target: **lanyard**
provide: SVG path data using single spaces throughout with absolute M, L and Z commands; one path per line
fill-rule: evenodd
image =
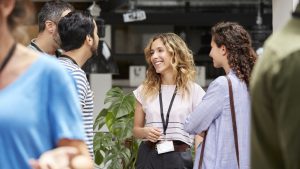
M 42 53 L 44 53 L 44 51 L 43 51 L 33 42 L 31 42 L 31 46 L 32 46 L 37 50 Z
M 163 131 L 164 135 L 166 135 L 166 131 L 168 126 L 169 120 L 170 111 L 172 107 L 173 102 L 176 95 L 177 90 L 177 86 L 176 86 L 171 100 L 170 103 L 169 107 L 167 112 L 166 121 L 165 121 L 163 113 L 163 109 L 162 96 L 161 88 L 160 87 L 159 94 L 159 99 L 160 107 L 161 117 L 163 125 Z
M 37 46 L 38 45 L 33 42 L 30 43 L 31 45 L 32 46 L 38 51 L 42 53 L 46 53 L 44 51 Z M 57 58 L 60 57 L 61 54 L 60 53 L 57 49 L 55 52 L 55 55 Z
M 75 64 L 78 66 L 79 66 L 75 60 L 69 56 L 63 54 L 59 56 L 61 57 L 68 58 L 70 60 Z
M 1 73 L 9 61 L 11 59 L 16 48 L 16 43 L 14 43 L 7 54 L 4 58 L 3 62 L 0 66 L 0 73 Z

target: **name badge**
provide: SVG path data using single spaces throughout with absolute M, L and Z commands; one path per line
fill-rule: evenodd
M 174 151 L 174 146 L 173 141 L 162 141 L 156 144 L 156 149 L 159 155 L 160 154 Z

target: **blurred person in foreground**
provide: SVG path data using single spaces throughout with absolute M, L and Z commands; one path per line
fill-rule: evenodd
M 252 104 L 252 113 L 251 152 L 251 167 L 254 169 L 296 169 L 300 168 L 300 137 L 299 133 L 300 125 L 300 82 L 299 78 L 300 70 L 300 6 L 298 2 L 296 10 L 292 15 L 292 17 L 282 29 L 277 32 L 274 32 L 272 36 L 268 38 L 264 45 L 264 51 L 262 56 L 255 67 L 250 85 Z
M 44 53 L 46 53 L 52 56 L 58 57 L 61 53 L 57 50 L 60 48 L 60 40 L 57 29 L 57 26 L 60 19 L 67 14 L 72 11 L 74 11 L 74 7 L 70 4 L 69 3 L 62 0 L 51 0 L 53 1 L 46 2 L 42 7 L 38 14 L 38 32 L 39 30 L 38 36 L 34 39 L 32 39 L 30 44 L 27 46 L 30 48 L 37 51 Z
M 39 169 L 50 168 L 54 169 L 61 168 L 78 168 L 85 169 L 93 167 L 93 163 L 89 156 L 87 148 L 84 142 L 84 133 L 80 110 L 79 103 L 73 81 L 61 65 L 54 58 L 35 52 L 16 42 L 13 35 L 15 30 L 19 25 L 27 23 L 29 16 L 32 16 L 33 5 L 31 1 L 27 0 L 1 0 L 0 3 L 0 66 L 0 150 L 0 169 L 27 169 L 32 168 Z
M 86 142 L 88 146 L 90 154 L 93 158 L 93 111 L 94 105 L 93 98 L 93 94 L 85 72 L 81 68 L 85 63 L 92 55 L 96 54 L 98 46 L 99 38 L 97 33 L 98 31 L 96 23 L 92 16 L 86 11 L 78 11 L 76 12 L 71 12 L 61 19 L 58 25 L 58 31 L 61 38 L 62 45 L 61 46 L 65 52 L 58 58 L 60 62 L 71 74 L 76 81 L 77 91 L 82 110 L 82 114 L 84 123 L 85 130 L 87 137 Z

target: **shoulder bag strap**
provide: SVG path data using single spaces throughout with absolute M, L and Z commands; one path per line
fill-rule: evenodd
M 232 121 L 234 136 L 235 147 L 237 160 L 238 166 L 238 168 L 240 168 L 239 161 L 239 155 L 238 140 L 237 131 L 236 120 L 236 116 L 234 106 L 234 101 L 232 88 L 232 84 L 230 78 L 227 76 L 226 76 L 228 83 L 229 90 L 230 104 L 231 111 Z M 205 131 L 203 140 L 201 149 L 201 153 L 200 156 L 198 169 L 201 169 L 202 167 L 204 153 L 205 143 L 206 139 L 207 131 Z
M 201 169 L 202 167 L 204 152 L 205 145 L 206 139 L 207 131 L 205 131 L 204 134 L 202 145 L 201 150 L 200 154 L 201 152 L 200 156 L 198 169 Z
M 240 168 L 239 159 L 239 154 L 238 141 L 238 137 L 236 121 L 236 115 L 234 107 L 234 100 L 233 95 L 232 84 L 230 79 L 227 75 L 226 77 L 228 82 L 229 89 L 230 103 L 230 104 L 232 119 L 232 124 L 233 128 L 234 136 L 235 147 L 237 160 L 238 166 L 238 168 Z

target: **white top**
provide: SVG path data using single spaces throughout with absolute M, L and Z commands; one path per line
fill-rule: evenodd
M 193 145 L 194 135 L 191 135 L 184 131 L 184 123 L 186 118 L 188 114 L 190 114 L 201 101 L 203 96 L 205 95 L 205 91 L 196 83 L 192 82 L 189 86 L 190 95 L 182 97 L 182 93 L 178 92 L 177 93 L 175 98 L 170 112 L 168 128 L 167 127 L 165 139 L 163 134 L 159 139 L 160 140 L 166 139 L 167 140 L 178 140 L 186 143 L 189 145 Z M 144 99 L 141 94 L 142 88 L 141 84 L 137 89 L 133 91 L 136 98 L 141 104 L 144 112 L 145 112 L 145 127 L 158 127 L 163 133 L 163 125 L 161 117 L 159 99 L 158 93 L 153 99 Z M 172 96 L 176 86 L 174 85 L 161 85 L 164 118 L 166 119 L 167 112 L 169 107 Z

